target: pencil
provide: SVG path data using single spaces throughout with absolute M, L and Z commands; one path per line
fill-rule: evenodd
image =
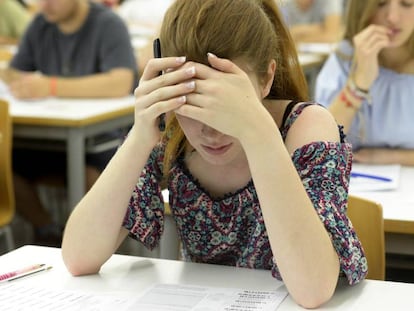
M 44 264 L 38 264 L 40 265 L 35 265 L 31 266 L 18 270 L 4 274 L 0 276 L 0 283 L 12 281 L 18 279 L 35 274 L 39 272 L 46 271 L 52 268 L 52 266 L 47 266 Z

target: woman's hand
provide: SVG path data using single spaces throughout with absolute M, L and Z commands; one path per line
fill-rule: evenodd
M 160 140 L 160 132 L 158 128 L 158 118 L 162 113 L 166 113 L 176 109 L 186 103 L 186 95 L 194 90 L 194 83 L 190 83 L 195 74 L 195 68 L 191 66 L 184 67 L 183 65 L 186 61 L 185 57 L 169 57 L 161 58 L 151 59 L 145 68 L 139 84 L 134 93 L 135 97 L 135 121 L 131 133 L 146 133 L 144 135 L 149 144 L 155 145 Z M 165 74 L 159 75 L 160 72 Z
M 200 64 L 195 64 L 196 70 L 195 91 L 187 96 L 187 104 L 181 106 L 175 110 L 177 114 L 194 119 L 207 125 L 222 133 L 241 139 L 245 132 L 254 127 L 256 123 L 261 123 L 269 114 L 261 102 L 260 86 L 255 84 L 256 90 L 253 84 L 259 82 L 252 73 L 250 81 L 249 75 L 230 60 L 219 58 L 209 53 L 208 59 L 211 67 Z
M 390 32 L 388 28 L 378 25 L 371 24 L 359 33 L 352 39 L 355 47 L 355 58 L 356 66 L 354 74 L 354 81 L 357 87 L 368 91 L 372 84 L 379 74 L 379 54 L 381 50 L 389 46 L 390 42 L 389 36 Z

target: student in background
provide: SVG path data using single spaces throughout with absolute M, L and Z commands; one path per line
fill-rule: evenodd
M 166 11 L 173 1 L 174 0 L 126 0 L 119 4 L 116 11 L 126 22 L 132 30 L 137 29 L 143 33 L 138 34 L 139 39 L 148 39 L 146 44 L 137 48 L 136 52 L 138 59 L 139 72 L 142 73 L 147 63 L 153 56 L 152 42 L 158 32 L 162 22 L 162 20 Z
M 349 0 L 349 4 L 345 36 L 337 51 L 330 56 L 317 78 L 316 91 L 317 101 L 327 106 L 344 129 L 354 149 L 354 159 L 359 162 L 377 164 L 399 163 L 405 165 L 414 165 L 414 126 L 412 120 L 414 109 L 412 102 L 414 95 L 414 1 L 384 0 Z
M 294 47 L 274 0 L 177 0 L 167 11 L 160 31 L 160 40 L 164 58 L 150 59 L 135 92 L 136 99 L 135 122 L 129 134 L 98 180 L 73 211 L 66 225 L 62 248 L 63 257 L 68 270 L 75 275 L 96 273 L 129 234 L 149 248 L 155 247 L 163 231 L 164 211 L 161 188 L 167 186 L 171 195 L 169 202 L 178 230 L 186 260 L 269 270 L 278 279 L 283 279 L 292 297 L 304 307 L 317 307 L 331 298 L 340 275 L 346 277 L 350 285 L 358 282 L 366 276 L 367 268 L 360 242 L 346 214 L 348 184 L 351 161 L 351 149 L 330 113 L 321 106 L 305 101 L 307 89 Z M 162 113 L 171 113 L 166 130 L 160 134 L 157 117 Z
M 343 28 L 342 23 L 343 7 L 342 0 L 287 0 L 281 5 L 291 34 L 295 42 L 337 42 L 341 37 Z
M 115 13 L 101 5 L 84 0 L 44 0 L 39 2 L 40 13 L 36 15 L 27 30 L 11 63 L 9 79 L 10 91 L 16 98 L 27 99 L 45 98 L 49 96 L 83 98 L 121 97 L 130 94 L 136 85 L 137 67 L 128 32 L 122 20 Z M 35 236 L 38 243 L 60 245 L 61 233 L 41 204 L 36 191 L 37 181 L 52 176 L 64 177 L 66 162 L 65 153 L 20 149 L 14 147 L 13 160 L 15 176 L 16 206 L 17 212 L 35 226 Z M 97 178 L 115 151 L 113 150 L 88 155 L 86 159 L 87 167 L 86 182 L 89 188 Z
M 31 19 L 31 15 L 24 6 L 23 6 L 16 0 L 0 0 L 0 44 L 14 44 L 18 43 Z
M 168 8 L 174 0 L 154 0 L 150 1 L 144 0 L 126 0 L 121 2 L 117 8 L 117 12 L 122 18 L 130 23 L 141 25 L 145 27 L 153 28 L 159 30 L 164 14 Z

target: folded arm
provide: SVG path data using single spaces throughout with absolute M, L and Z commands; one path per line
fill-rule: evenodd
M 50 96 L 84 98 L 120 97 L 128 95 L 132 90 L 134 78 L 134 74 L 132 70 L 127 68 L 116 68 L 107 72 L 88 75 L 81 77 L 55 77 L 47 76 L 37 72 L 36 73 L 19 71 L 14 69 L 9 69 L 6 74 L 5 79 L 8 84 L 13 95 L 17 98 L 40 98 Z

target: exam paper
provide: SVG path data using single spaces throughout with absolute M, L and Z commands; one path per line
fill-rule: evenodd
M 0 285 L 0 310 L 15 311 L 77 311 L 102 311 L 125 310 L 131 304 L 131 299 L 114 295 L 87 293 L 80 291 L 58 290 L 44 288 L 25 285 L 18 281 L 7 284 L 4 283 Z
M 360 164 L 354 163 L 352 167 L 352 173 L 360 173 L 367 174 L 375 176 L 383 177 L 391 179 L 391 181 L 383 181 L 370 178 L 358 177 L 350 177 L 350 183 L 349 192 L 352 193 L 358 192 L 377 191 L 395 190 L 398 189 L 400 177 L 401 166 L 396 164 L 397 165 L 370 165 Z
M 273 291 L 251 290 L 228 288 L 204 287 L 198 286 L 171 284 L 156 284 L 141 295 L 136 301 L 132 303 L 128 311 L 136 310 L 157 311 L 275 311 L 288 294 L 286 289 L 283 285 Z

